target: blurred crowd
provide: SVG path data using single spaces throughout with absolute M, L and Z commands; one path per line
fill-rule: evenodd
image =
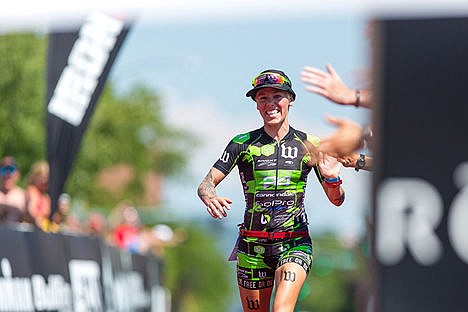
M 142 224 L 138 211 L 131 201 L 125 200 L 117 204 L 108 217 L 97 211 L 82 213 L 73 212 L 70 194 L 64 193 L 58 197 L 57 211 L 52 212 L 51 198 L 48 193 L 49 173 L 49 166 L 47 161 L 42 160 L 32 164 L 31 168 L 27 175 L 24 189 L 18 184 L 21 177 L 21 171 L 14 157 L 9 155 L 2 158 L 0 164 L 0 224 L 14 226 L 19 224 L 47 232 L 97 236 L 101 238 L 108 243 L 131 252 L 145 254 L 150 252 L 157 256 L 161 256 L 166 246 L 173 246 L 185 240 L 185 232 L 181 230 L 173 230 L 169 225 L 159 224 L 149 227 Z

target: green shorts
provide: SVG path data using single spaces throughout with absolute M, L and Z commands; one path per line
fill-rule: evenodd
M 268 240 L 248 237 L 240 237 L 238 242 L 237 251 L 237 277 L 239 286 L 249 289 L 260 289 L 273 286 L 275 274 L 275 270 L 286 263 L 298 263 L 308 274 L 313 262 L 313 249 L 310 237 L 305 237 L 288 239 L 284 239 L 272 241 Z

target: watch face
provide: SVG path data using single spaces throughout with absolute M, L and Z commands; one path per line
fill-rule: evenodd
M 359 168 L 363 168 L 365 165 L 365 156 L 361 154 L 359 159 L 357 160 L 356 164 Z

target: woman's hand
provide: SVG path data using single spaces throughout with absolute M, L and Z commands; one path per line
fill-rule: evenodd
M 337 159 L 333 157 L 323 153 L 319 153 L 318 161 L 318 165 L 321 173 L 323 177 L 330 178 L 335 178 L 339 176 L 342 165 Z
M 227 213 L 226 210 L 230 210 L 230 204 L 232 204 L 231 200 L 225 197 L 218 197 L 216 196 L 211 198 L 207 196 L 202 196 L 204 197 L 200 197 L 205 204 L 207 208 L 207 211 L 211 216 L 212 217 L 216 219 L 221 219 L 224 217 L 222 216 L 227 217 Z

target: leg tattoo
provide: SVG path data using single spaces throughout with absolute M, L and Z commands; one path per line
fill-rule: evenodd
M 284 276 L 283 280 L 286 281 L 294 282 L 296 278 L 296 273 L 292 271 L 284 271 Z
M 258 310 L 260 309 L 260 305 L 258 299 L 252 300 L 254 299 L 248 299 L 250 298 L 246 297 L 247 305 L 249 310 Z

